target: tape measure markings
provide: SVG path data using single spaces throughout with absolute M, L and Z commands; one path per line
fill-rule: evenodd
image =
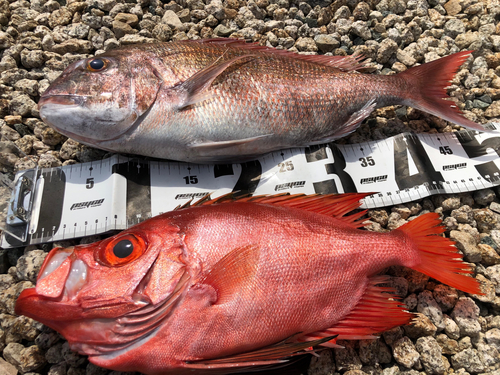
M 348 145 L 319 145 L 270 153 L 254 161 L 234 164 L 199 165 L 177 162 L 147 161 L 115 155 L 108 159 L 64 167 L 23 171 L 16 175 L 16 186 L 25 180 L 33 181 L 31 195 L 24 194 L 22 204 L 19 197 L 10 200 L 7 230 L 17 237 L 28 237 L 22 242 L 4 232 L 2 239 L 3 248 L 78 237 L 122 229 L 209 193 L 215 197 L 231 192 L 238 194 L 272 194 L 285 192 L 306 194 L 380 191 L 364 199 L 364 207 L 371 208 L 399 204 L 421 199 L 436 193 L 459 193 L 491 187 L 500 183 L 500 133 L 483 133 L 464 131 L 459 133 L 421 134 L 404 133 L 388 139 Z M 33 205 L 26 220 L 16 216 L 16 208 L 27 206 L 26 200 L 31 200 Z M 491 129 L 498 130 L 498 125 L 490 124 Z M 18 196 L 24 190 L 16 188 Z

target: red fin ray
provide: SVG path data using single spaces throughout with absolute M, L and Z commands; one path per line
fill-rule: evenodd
M 418 265 L 410 267 L 448 285 L 466 292 L 476 294 L 480 294 L 479 283 L 475 279 L 465 275 L 472 273 L 469 265 L 462 261 L 463 256 L 459 254 L 454 246 L 454 242 L 447 238 L 440 236 L 445 230 L 437 213 L 429 213 L 420 216 L 400 227 L 396 230 L 406 234 L 418 249 L 421 261 Z
M 416 67 L 411 68 L 397 75 L 406 80 L 409 87 L 415 88 L 407 104 L 414 107 L 462 126 L 480 131 L 489 131 L 485 127 L 466 118 L 462 112 L 453 101 L 444 99 L 450 99 L 445 88 L 449 86 L 451 81 L 460 67 L 467 59 L 473 51 L 462 51 Z
M 306 354 L 310 354 L 316 351 L 310 347 L 321 345 L 329 341 L 336 340 L 335 336 L 330 335 L 313 341 L 301 342 L 294 340 L 291 343 L 286 340 L 276 344 L 248 352 L 217 359 L 206 360 L 186 363 L 186 367 L 196 369 L 217 369 L 246 367 L 261 366 L 286 363 L 290 357 Z
M 360 200 L 374 193 L 344 193 L 346 194 L 309 195 L 299 194 L 291 195 L 287 193 L 275 195 L 267 195 L 253 196 L 234 199 L 233 192 L 212 200 L 207 196 L 194 203 L 193 206 L 200 206 L 225 203 L 228 202 L 248 202 L 294 208 L 334 217 L 355 228 L 359 228 L 364 226 L 363 221 L 359 219 L 367 212 L 365 210 L 346 216 L 349 213 L 358 208 L 361 204 Z M 180 208 L 186 208 L 186 205 Z

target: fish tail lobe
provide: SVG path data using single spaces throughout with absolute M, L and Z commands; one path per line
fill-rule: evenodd
M 454 101 L 445 99 L 450 99 L 445 88 L 450 85 L 451 81 L 460 67 L 467 59 L 471 54 L 472 51 L 462 51 L 416 67 L 411 68 L 397 75 L 397 76 L 405 81 L 408 89 L 408 97 L 403 103 L 410 106 L 440 117 L 446 120 L 464 127 L 480 131 L 489 131 L 481 125 L 466 118 Z
M 470 266 L 462 260 L 462 255 L 458 253 L 457 248 L 454 246 L 455 242 L 440 235 L 446 231 L 437 213 L 429 213 L 420 216 L 397 229 L 399 233 L 403 232 L 406 238 L 410 240 L 409 246 L 418 252 L 416 255 L 413 251 L 408 266 L 450 286 L 471 294 L 481 294 L 480 287 L 478 281 L 472 277 L 466 275 L 472 273 Z

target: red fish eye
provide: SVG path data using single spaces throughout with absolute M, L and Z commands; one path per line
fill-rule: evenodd
M 100 71 L 106 68 L 107 66 L 107 61 L 103 59 L 99 58 L 96 58 L 89 60 L 87 64 L 87 68 L 89 71 L 96 72 Z
M 105 245 L 97 255 L 97 257 L 100 262 L 110 266 L 123 266 L 139 258 L 145 252 L 146 245 L 143 239 L 132 234 L 126 234 L 114 238 Z

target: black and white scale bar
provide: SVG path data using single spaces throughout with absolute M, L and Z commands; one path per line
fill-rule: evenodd
M 206 165 L 127 158 L 119 155 L 100 161 L 55 168 L 21 171 L 16 176 L 16 183 L 32 187 L 29 194 L 18 188 L 13 196 L 1 244 L 4 248 L 69 239 L 124 229 L 148 218 L 171 210 L 189 201 L 210 194 L 215 197 L 232 192 L 236 194 L 319 193 L 378 192 L 364 199 L 363 207 L 372 208 L 410 202 L 435 194 L 468 192 L 500 185 L 500 123 L 487 125 L 493 132 L 465 131 L 441 134 L 422 134 L 404 133 L 388 139 L 350 145 L 332 144 L 273 152 L 251 162 L 232 164 Z M 23 218 L 15 213 L 25 210 L 26 214 Z M 20 202 L 20 190 L 25 200 Z M 25 185 L 28 178 L 33 183 Z

